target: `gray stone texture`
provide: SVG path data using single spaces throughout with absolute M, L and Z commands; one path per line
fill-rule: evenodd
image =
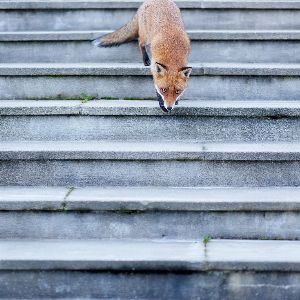
M 260 100 L 244 101 L 208 101 L 202 100 L 198 101 L 190 100 L 184 100 L 171 112 L 167 115 L 158 108 L 156 100 L 108 100 L 102 99 L 100 100 L 93 100 L 83 103 L 79 100 L 26 100 L 0 101 L 0 116 L 54 116 L 58 115 L 79 116 L 147 116 L 157 116 L 164 117 L 166 122 L 170 116 L 174 116 L 229 117 L 268 117 L 276 119 L 300 116 L 300 105 L 299 101 L 264 101 Z
M 168 271 L 211 271 L 216 270 L 241 271 L 245 270 L 262 271 L 299 272 L 300 264 L 299 252 L 300 246 L 300 241 L 262 241 L 228 240 L 212 240 L 205 246 L 202 242 L 173 240 L 174 241 L 160 241 L 126 240 L 122 241 L 112 240 L 99 241 L 95 240 L 41 240 L 36 241 L 32 240 L 0 240 L 1 255 L 0 264 L 0 270 L 96 270 L 135 271 L 139 270 Z
M 253 239 L 300 240 L 299 211 L 299 203 L 286 204 L 273 202 L 259 204 L 255 203 L 231 202 L 218 204 L 200 203 L 190 205 L 183 202 L 176 204 L 164 202 L 154 203 L 150 201 L 149 208 L 130 202 L 124 203 L 108 202 L 81 202 L 69 201 L 65 204 L 58 206 L 57 202 L 50 201 L 40 202 L 34 202 L 28 203 L 3 203 L 5 207 L 17 208 L 23 205 L 24 211 L 0 211 L 0 238 L 7 239 L 15 238 L 24 239 L 111 239 L 149 239 L 168 240 L 172 239 L 193 240 L 201 240 L 208 235 L 214 238 L 229 239 Z M 94 210 L 95 207 L 103 207 L 103 210 Z M 168 187 L 165 187 L 165 192 L 168 192 Z M 195 210 L 188 210 L 195 206 Z
M 82 94 L 91 95 L 97 95 L 97 97 L 112 97 L 153 98 L 155 93 L 149 70 L 140 64 L 91 64 L 47 64 L 1 64 L 0 69 L 0 99 L 42 99 L 46 97 L 77 98 Z M 300 65 L 296 64 L 259 64 L 207 63 L 205 64 L 194 64 L 193 75 L 190 80 L 188 89 L 183 98 L 192 99 L 219 100 L 251 100 L 255 99 L 266 100 L 298 100 L 300 93 L 299 83 Z
M 118 63 L 122 62 L 141 63 L 141 57 L 136 43 L 124 45 L 120 48 L 93 48 L 90 41 L 100 35 L 107 33 L 107 31 L 54 31 L 44 32 L 39 32 L 0 32 L 0 53 L 3 53 L 0 58 L 0 63 L 11 63 L 30 62 L 35 63 L 42 62 L 63 63 L 82 62 L 88 63 L 95 62 L 106 62 L 108 61 Z M 199 60 L 207 62 L 219 62 L 270 63 L 274 62 L 281 63 L 299 63 L 299 45 L 300 34 L 298 30 L 268 31 L 252 30 L 248 31 L 242 30 L 226 30 L 222 31 L 216 30 L 193 30 L 189 32 L 192 42 L 192 49 L 189 60 L 191 62 L 199 62 Z
M 104 186 L 178 186 L 182 187 L 187 186 L 241 186 L 245 187 L 266 186 L 300 186 L 300 165 L 299 161 L 288 161 L 284 160 L 275 162 L 271 161 L 227 161 L 181 160 L 46 160 L 8 160 L 0 162 L 0 185 L 10 185 L 33 186 L 37 185 L 46 186 L 93 186 L 97 185 Z
M 142 142 L 108 141 L 38 141 L 10 141 L 6 142 L 0 142 L 0 161 L 21 160 L 31 161 L 64 160 L 120 160 L 143 161 L 149 160 L 156 161 L 166 161 L 170 160 L 188 162 L 189 160 L 200 161 L 270 161 L 274 162 L 281 161 L 294 161 L 298 162 L 300 159 L 300 144 L 295 142 L 293 143 L 210 143 L 176 142 Z
M 298 211 L 300 208 L 300 191 L 298 187 L 241 188 L 203 187 L 185 188 L 173 187 L 91 187 L 83 188 L 47 187 L 8 187 L 2 186 L 0 189 L 0 211 L 57 211 L 55 210 L 81 211 L 136 211 L 222 211 L 226 212 L 231 211 Z
M 141 0 L 118 1 L 92 0 L 47 0 L 43 1 L 33 0 L 14 0 L 8 1 L 2 0 L 0 3 L 0 9 L 10 9 L 14 10 L 19 9 L 75 9 L 119 8 L 138 8 L 142 2 Z M 181 8 L 199 8 L 203 9 L 210 8 L 232 8 L 255 9 L 300 9 L 299 2 L 294 0 L 288 1 L 284 0 L 280 1 L 281 0 L 249 1 L 238 1 L 216 0 L 218 1 L 210 0 L 195 1 L 189 0 L 179 0 L 175 3 Z
M 159 107 L 157 101 L 146 101 L 98 100 L 83 104 L 79 101 L 56 101 L 52 100 L 44 101 L 22 100 L 18 101 L 0 101 L 0 132 L 2 141 L 51 140 L 55 141 L 93 140 L 144 141 L 153 141 L 162 140 L 166 141 L 217 142 L 223 141 L 228 142 L 287 142 L 300 141 L 300 104 L 296 101 L 272 101 L 268 102 L 260 101 L 220 101 L 181 101 L 171 114 L 164 114 Z
M 84 1 L 73 1 L 72 5 L 85 6 L 85 9 L 74 9 L 75 7 L 67 9 L 69 1 L 61 1 L 60 5 L 66 7 L 59 9 L 56 2 L 50 1 L 30 3 L 18 3 L 11 1 L 1 1 L 0 20 L 0 30 L 5 31 L 46 30 L 100 30 L 115 29 L 125 24 L 134 14 L 140 2 L 93 1 L 92 5 L 101 6 L 95 9 Z M 298 1 L 227 1 L 212 1 L 203 5 L 198 1 L 189 2 L 184 0 L 180 4 L 187 29 L 259 29 L 300 29 L 299 17 L 300 11 Z M 20 8 L 16 10 L 16 6 Z M 106 6 L 105 10 L 102 6 Z M 10 10 L 5 8 L 13 8 Z
M 273 300 L 297 300 L 300 292 L 299 280 L 300 274 L 296 272 L 291 273 L 283 272 L 253 272 L 249 271 L 239 272 L 224 272 L 216 271 L 192 273 L 172 272 L 150 272 L 98 272 L 76 271 L 0 271 L 0 280 L 1 284 L 0 297 L 8 299 L 20 299 L 25 297 L 35 299 L 39 298 L 80 299 L 172 299 L 180 300 L 203 299 L 217 300 L 221 299 L 228 300 L 238 300 L 243 299 L 260 300 L 266 297 Z
M 188 35 L 192 41 L 220 40 L 224 41 L 245 40 L 265 41 L 274 40 L 282 40 L 286 41 L 290 40 L 294 40 L 298 41 L 300 38 L 300 30 L 209 30 L 187 30 Z M 70 30 L 66 31 L 54 31 L 48 30 L 46 31 L 13 31 L 15 32 L 4 31 L 0 32 L 0 41 L 4 42 L 47 41 L 89 41 L 107 33 L 112 32 L 112 30 L 94 30 L 74 31 Z
M 3 53 L 0 58 L 0 63 L 19 63 L 24 61 L 34 63 L 52 63 L 56 62 L 67 63 L 77 62 L 86 63 L 105 62 L 110 61 L 114 63 L 134 63 L 138 62 L 142 64 L 141 56 L 136 43 L 132 43 L 120 46 L 122 48 L 96 48 L 91 45 L 90 41 L 44 41 L 0 42 L 0 53 Z M 192 41 L 192 49 L 189 58 L 189 63 L 195 63 L 200 60 L 210 63 L 216 62 L 241 63 L 300 63 L 299 40 L 244 40 L 240 39 L 232 40 L 211 40 L 202 40 Z
M 63 75 L 72 76 L 140 76 L 151 75 L 150 68 L 136 63 L 53 63 L 49 64 L 45 63 L 36 63 L 32 64 L 28 63 L 7 64 L 0 64 L 0 76 L 65 76 Z M 300 74 L 300 64 L 284 64 L 274 63 L 268 64 L 234 63 L 195 63 L 190 66 L 193 67 L 193 75 L 196 76 L 207 75 L 216 76 L 220 75 L 235 76 L 294 76 L 298 77 Z
M 0 187 L 0 238 L 44 239 L 107 239 L 111 238 L 120 239 L 189 239 L 198 240 L 207 235 L 217 238 L 272 239 L 300 239 L 299 232 L 299 213 L 300 209 L 299 194 L 299 188 L 206 188 L 139 187 L 135 188 L 121 187 L 94 187 L 78 189 L 34 187 Z

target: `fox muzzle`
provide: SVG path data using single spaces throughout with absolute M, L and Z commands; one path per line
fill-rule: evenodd
M 157 92 L 156 93 L 157 95 L 157 99 L 159 103 L 160 108 L 165 112 L 169 112 L 169 111 L 164 105 L 164 101 L 161 95 Z

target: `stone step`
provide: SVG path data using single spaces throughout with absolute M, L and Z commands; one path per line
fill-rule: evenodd
M 79 141 L 39 141 L 0 142 L 0 185 L 15 185 L 82 186 L 102 185 L 135 186 L 296 186 L 300 184 L 300 143 L 203 143 L 171 142 Z
M 0 31 L 48 30 L 87 30 L 114 29 L 126 24 L 134 14 L 142 1 L 63 1 L 10 1 L 0 1 Z M 215 1 L 176 1 L 181 9 L 187 29 L 300 29 L 300 6 L 299 1 L 291 1 L 287 0 L 277 1 L 235 1 L 229 1 L 225 0 Z
M 57 298 L 61 297 L 92 298 L 96 297 L 115 299 L 193 299 L 198 297 L 205 298 L 209 295 L 211 299 L 220 299 L 221 294 L 224 300 L 239 299 L 242 294 L 244 299 L 297 299 L 293 296 L 298 295 L 300 287 L 298 279 L 300 267 L 300 241 L 256 241 L 234 240 L 211 240 L 205 247 L 201 241 L 167 241 L 163 242 L 151 241 L 117 241 L 113 240 L 99 241 L 85 240 L 81 241 L 71 240 L 0 240 L 0 247 L 1 287 L 0 292 L 1 298 L 43 298 L 51 296 Z
M 300 229 L 298 220 L 300 216 L 300 187 L 241 188 L 199 187 L 189 187 L 177 188 L 161 187 L 99 187 L 77 188 L 53 187 L 0 187 L 0 238 L 55 239 L 105 239 L 109 238 L 120 239 L 181 239 L 186 240 L 193 239 L 200 240 L 206 235 L 214 238 L 271 239 L 300 239 Z
M 169 114 L 165 114 L 158 106 L 157 101 L 144 100 L 140 101 L 126 100 L 97 100 L 86 103 L 74 100 L 11 100 L 9 101 L 0 101 L 0 135 L 2 141 L 33 140 L 100 140 L 153 141 L 162 140 L 167 141 L 234 142 L 253 141 L 260 142 L 264 141 L 275 142 L 298 142 L 300 138 L 300 101 L 202 101 L 184 100 Z
M 85 63 L 69 64 L 37 63 L 21 63 L 17 64 L 0 64 L 0 99 L 54 99 L 76 98 L 82 94 L 89 95 L 96 95 L 96 97 L 111 97 L 150 98 L 155 95 L 152 79 L 150 77 L 150 70 L 141 64 L 123 63 Z M 190 99 L 221 100 L 300 100 L 300 64 L 264 64 L 210 63 L 192 64 L 193 70 L 189 86 L 184 97 Z
M 108 32 L 109 31 L 64 31 L 46 32 L 41 31 L 39 32 L 0 32 L 0 63 L 37 62 L 61 62 L 65 63 L 80 62 L 113 62 L 117 63 L 124 62 L 141 62 L 141 56 L 136 43 L 126 44 L 119 48 L 96 48 L 91 45 L 91 40 Z M 300 30 L 202 30 L 193 30 L 189 32 L 192 42 L 192 49 L 189 62 L 232 62 L 265 63 L 269 62 L 286 63 L 300 63 Z

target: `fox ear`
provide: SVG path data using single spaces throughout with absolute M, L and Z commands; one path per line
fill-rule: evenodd
M 166 66 L 162 64 L 156 62 L 155 65 L 155 69 L 158 74 L 162 76 L 165 74 L 166 70 Z
M 182 67 L 180 73 L 182 78 L 189 78 L 192 70 L 192 67 Z

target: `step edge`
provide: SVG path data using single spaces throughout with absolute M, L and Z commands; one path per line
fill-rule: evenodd
M 189 30 L 187 31 L 192 41 L 203 41 L 207 40 L 212 41 L 244 41 L 277 41 L 300 40 L 300 30 Z M 89 41 L 99 36 L 112 32 L 112 30 L 93 30 L 89 31 L 26 31 L 4 32 L 0 32 L 0 42 L 24 42 L 26 41 L 31 42 L 37 41 L 46 42 L 76 41 Z
M 0 240 L 0 247 L 7 249 L 17 244 L 18 251 L 22 246 L 30 250 L 30 246 L 39 249 L 53 246 L 57 249 L 65 249 L 64 253 L 71 247 L 77 251 L 73 258 L 64 259 L 59 254 L 57 258 L 51 254 L 47 259 L 45 254 L 37 256 L 33 253 L 25 258 L 22 251 L 22 259 L 18 258 L 21 254 L 10 253 L 0 259 L 0 270 L 35 270 L 39 269 L 48 270 L 112 270 L 121 271 L 156 270 L 179 271 L 183 272 L 190 271 L 247 271 L 251 270 L 260 271 L 300 272 L 300 264 L 299 257 L 295 254 L 300 248 L 300 241 L 293 241 L 223 240 L 211 240 L 205 245 L 200 241 L 180 241 L 176 240 L 164 241 L 132 241 L 124 240 L 114 241 L 110 240 L 102 241 L 83 240 L 79 241 L 69 240 L 30 240 Z M 117 251 L 113 259 L 111 256 L 105 257 L 108 249 L 116 248 L 120 252 L 119 247 L 125 247 L 121 256 Z M 249 248 L 255 250 L 255 256 L 252 252 L 245 255 L 239 251 Z M 92 253 L 97 250 L 97 255 L 91 255 L 87 253 L 86 248 Z M 160 256 L 154 253 L 158 251 L 163 251 Z M 169 256 L 167 252 L 172 250 L 173 254 Z M 80 259 L 78 259 L 78 254 L 81 250 Z M 270 250 L 275 251 L 270 255 Z M 134 249 L 134 253 L 128 249 Z M 143 249 L 148 249 L 145 253 Z M 230 249 L 231 253 L 227 254 Z
M 158 116 L 165 117 L 165 113 L 158 107 L 156 100 L 106 100 L 102 99 L 98 100 L 91 100 L 83 104 L 81 100 L 0 100 L 0 116 L 47 116 L 51 115 L 60 116 L 111 116 Z M 222 116 L 227 117 L 273 117 L 277 119 L 300 116 L 300 101 L 276 101 L 250 100 L 246 102 L 234 100 L 232 101 L 219 101 L 215 100 L 207 101 L 200 100 L 182 100 L 175 110 L 168 114 L 171 116 L 205 116 L 218 117 Z
M 35 10 L 50 9 L 56 10 L 63 9 L 104 9 L 106 8 L 123 9 L 127 8 L 136 9 L 140 6 L 141 2 L 132 0 L 128 1 L 94 1 L 90 0 L 78 2 L 79 1 L 45 1 L 41 2 L 33 1 L 0 1 L 0 10 L 20 10 L 37 9 Z M 283 9 L 296 10 L 300 8 L 300 3 L 297 1 L 245 1 L 215 1 L 204 0 L 200 1 L 175 1 L 180 8 L 185 8 L 189 9 L 193 8 L 202 9 L 217 9 L 221 10 L 228 9 L 244 9 L 271 10 Z

